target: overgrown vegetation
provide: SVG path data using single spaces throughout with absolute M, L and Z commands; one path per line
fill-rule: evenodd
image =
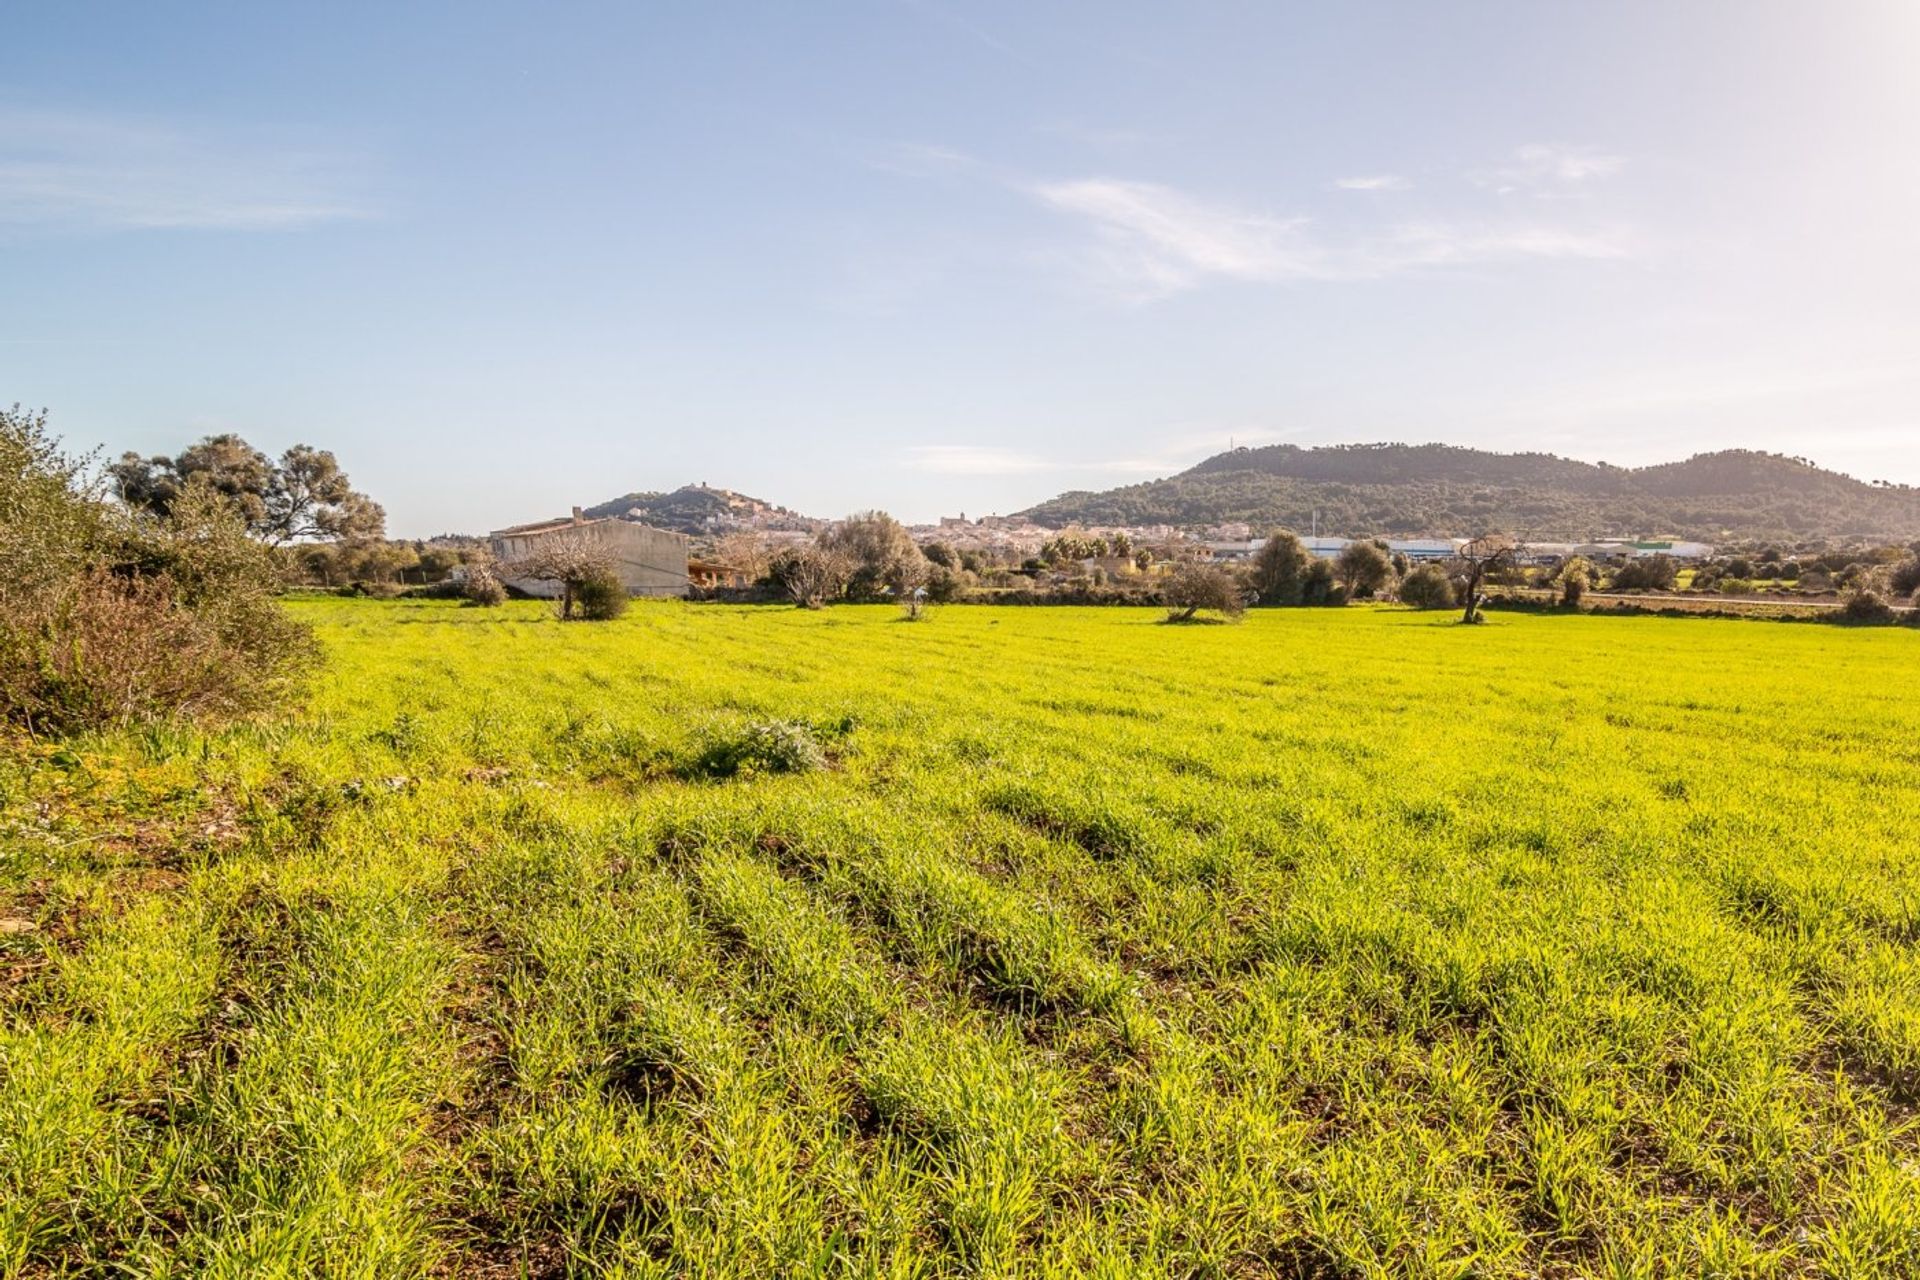
M 108 505 L 88 479 L 85 461 L 64 454 L 42 415 L 15 409 L 0 411 L 0 719 L 36 731 L 74 731 L 177 716 L 231 717 L 283 705 L 316 656 L 308 630 L 285 615 L 274 598 L 280 572 L 272 551 L 253 536 L 227 495 L 199 477 L 169 496 L 165 514 Z
M 1254 611 L 1239 627 L 1160 628 L 1158 610 L 953 609 L 906 627 L 890 605 L 816 611 L 647 603 L 607 626 L 562 626 L 536 601 L 495 609 L 327 598 L 294 603 L 332 655 L 307 714 L 278 725 L 137 728 L 0 758 L 0 1266 L 19 1274 L 1661 1277 L 1908 1277 L 1920 1270 L 1920 881 L 1915 632 L 1505 613 L 1472 632 L 1406 608 Z M 711 746 L 786 741 L 800 725 L 835 768 L 687 770 Z

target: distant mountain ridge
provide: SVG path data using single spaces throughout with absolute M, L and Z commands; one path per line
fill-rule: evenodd
M 582 514 L 589 518 L 619 517 L 694 536 L 721 532 L 735 528 L 811 528 L 817 521 L 771 503 L 727 489 L 700 484 L 683 486 L 670 492 L 638 491 L 583 509 Z
M 1704 539 L 1908 539 L 1920 537 L 1920 488 L 1867 483 L 1798 458 L 1743 449 L 1700 454 L 1679 462 L 1629 469 L 1539 453 L 1504 454 L 1441 444 L 1374 444 L 1313 447 L 1278 445 L 1230 450 L 1171 477 L 1103 491 L 1070 491 L 1019 513 L 1046 526 L 1166 524 L 1189 527 L 1234 522 L 1306 530 L 1316 518 L 1321 534 L 1469 535 L 1501 529 L 1537 539 L 1579 539 L 1612 535 L 1665 535 Z

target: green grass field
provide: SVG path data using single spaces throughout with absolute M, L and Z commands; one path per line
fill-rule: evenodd
M 281 723 L 209 733 L 166 729 L 0 750 L 0 1270 L 9 1275 L 1635 1276 L 1920 1275 L 1920 634 L 1706 620 L 1499 615 L 1481 629 L 1396 609 L 1260 611 L 1239 626 L 1162 627 L 1148 611 L 952 607 L 909 625 L 888 609 L 639 605 L 620 623 L 559 625 L 541 608 L 311 600 L 293 606 L 320 629 L 330 660 L 306 711 Z M 755 724 L 806 723 L 828 767 L 792 774 L 751 768 Z

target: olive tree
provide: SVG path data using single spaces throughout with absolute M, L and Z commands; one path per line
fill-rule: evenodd
M 1303 601 L 1311 555 L 1297 536 L 1286 530 L 1274 529 L 1267 536 L 1252 560 L 1249 585 L 1261 603 L 1272 605 L 1300 605 Z
M 847 569 L 845 591 L 855 599 L 876 599 L 889 590 L 895 593 L 924 583 L 927 560 L 900 522 L 883 511 L 859 512 L 836 524 L 818 539 L 822 550 L 840 557 Z
M 1229 619 L 1237 619 L 1244 613 L 1247 601 L 1247 588 L 1238 575 L 1224 566 L 1205 561 L 1192 561 L 1181 565 L 1170 577 L 1162 593 L 1168 612 L 1167 621 L 1178 623 L 1192 621 L 1201 610 L 1216 611 Z
M 190 482 L 205 484 L 228 501 L 256 538 L 275 546 L 301 541 L 378 538 L 384 533 L 384 512 L 377 502 L 355 489 L 333 453 L 300 443 L 286 450 L 277 462 L 234 433 L 211 436 L 172 456 L 125 453 L 107 472 L 117 495 L 129 508 L 165 517 Z
M 1335 560 L 1335 572 L 1349 600 L 1375 594 L 1393 579 L 1393 565 L 1388 552 L 1377 543 L 1369 541 L 1355 541 L 1344 547 Z

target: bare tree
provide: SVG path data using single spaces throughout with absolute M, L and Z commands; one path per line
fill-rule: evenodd
M 757 583 L 768 576 L 772 558 L 765 538 L 757 532 L 745 530 L 726 534 L 715 542 L 714 557 L 720 563 L 740 573 L 747 584 Z
M 844 592 L 853 569 L 850 559 L 841 552 L 824 546 L 811 545 L 786 549 L 773 559 L 770 572 L 796 604 L 809 609 L 818 609 Z
M 1464 604 L 1463 623 L 1473 624 L 1481 621 L 1481 608 L 1485 599 L 1481 588 L 1488 573 L 1515 563 L 1517 559 L 1517 544 L 1510 535 L 1494 534 L 1472 540 L 1458 550 L 1455 557 L 1459 564 L 1463 583 L 1461 595 Z
M 612 557 L 603 545 L 578 532 L 564 530 L 541 537 L 532 553 L 504 567 L 507 577 L 559 583 L 561 587 L 561 617 L 571 620 L 580 591 L 591 581 L 617 577 Z

